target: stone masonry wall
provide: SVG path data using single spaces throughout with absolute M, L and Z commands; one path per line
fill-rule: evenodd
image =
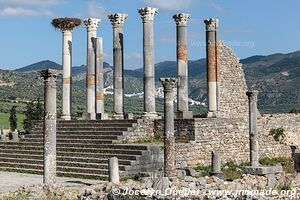
M 239 62 L 238 58 L 235 56 L 234 52 L 221 41 L 218 43 L 219 61 L 220 76 L 219 99 L 219 110 L 216 117 L 225 118 L 248 118 L 248 100 L 246 95 L 247 87 L 242 66 Z

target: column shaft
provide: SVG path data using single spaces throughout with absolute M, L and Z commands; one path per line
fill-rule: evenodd
M 87 112 L 90 118 L 90 119 L 94 120 L 96 117 L 96 104 L 95 93 L 96 89 L 95 87 L 96 83 L 95 76 L 95 57 L 94 44 L 94 40 L 96 37 L 96 30 L 88 30 L 87 35 L 87 77 L 86 81 L 87 91 Z
M 102 115 L 104 114 L 104 90 L 103 92 L 104 87 L 103 85 L 104 81 L 104 77 L 103 60 L 103 38 L 101 37 L 99 37 L 95 39 L 95 47 L 96 65 L 96 113 Z
M 55 183 L 56 175 L 56 72 L 52 70 L 42 70 L 41 75 L 44 79 L 45 84 L 44 89 L 44 106 L 45 110 L 44 123 L 44 172 L 43 181 L 45 185 L 50 185 Z
M 174 90 L 176 86 L 177 80 L 176 78 L 162 78 L 160 79 L 164 87 L 164 176 L 167 177 L 174 177 L 175 175 L 175 146 L 174 127 L 174 102 L 175 92 Z
M 72 63 L 72 30 L 63 30 L 62 47 L 62 57 L 63 77 L 63 81 L 62 96 L 63 94 L 62 101 L 62 119 L 69 120 L 71 119 L 71 89 L 72 79 L 71 75 Z
M 218 89 L 219 75 L 218 62 L 217 43 L 217 39 L 216 30 L 218 25 L 218 21 L 215 19 L 207 19 L 209 20 L 205 20 L 206 28 L 206 51 L 207 73 L 207 77 L 208 99 L 208 117 L 216 117 L 216 115 L 218 108 Z
M 193 113 L 190 111 L 188 111 L 188 52 L 187 31 L 187 26 L 188 20 L 190 16 L 189 14 L 182 13 L 172 16 L 175 21 L 177 28 L 177 74 L 178 78 L 177 93 L 177 108 L 176 117 L 179 118 L 193 118 Z
M 258 148 L 259 150 L 258 143 L 257 123 L 257 98 L 258 92 L 256 91 L 248 91 L 247 94 L 249 102 L 249 129 L 250 149 L 250 162 L 252 167 L 257 167 L 259 164 L 259 157 Z
M 115 117 L 119 119 L 124 117 L 124 101 L 123 80 L 123 70 L 124 72 L 123 65 L 123 28 L 121 27 L 114 27 L 113 30 L 113 53 L 114 73 L 113 81 L 114 87 L 114 109 Z

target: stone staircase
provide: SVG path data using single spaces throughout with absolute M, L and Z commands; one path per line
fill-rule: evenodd
M 108 159 L 115 156 L 119 159 L 120 176 L 125 176 L 142 172 L 150 172 L 160 168 L 163 164 L 162 154 L 158 145 L 144 144 L 145 145 L 133 144 L 121 144 L 120 140 L 136 128 L 137 124 L 137 120 L 112 120 L 90 121 L 73 120 L 71 121 L 57 121 L 57 175 L 60 176 L 96 179 L 106 180 L 108 177 Z M 35 123 L 33 130 L 18 142 L 0 142 L 0 171 L 8 171 L 24 173 L 43 174 L 43 122 L 40 121 Z

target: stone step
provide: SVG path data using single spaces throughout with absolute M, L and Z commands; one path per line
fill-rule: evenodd
M 90 148 L 109 149 L 113 149 L 126 150 L 124 149 L 133 150 L 148 150 L 149 147 L 145 145 L 133 144 L 104 144 L 90 145 L 72 144 L 66 144 L 66 145 L 80 148 L 87 148 L 92 147 Z M 42 148 L 43 147 L 43 143 L 39 142 L 38 143 L 34 142 L 5 142 L 1 143 L 0 141 L 0 150 L 1 150 L 3 146 L 4 150 L 6 147 L 13 147 L 14 149 L 18 149 L 19 146 L 20 148 L 30 146 Z M 61 143 L 56 144 L 59 146 L 65 145 L 65 144 Z
M 83 127 L 88 128 L 92 127 L 97 128 L 97 127 L 99 128 L 104 127 L 102 128 L 109 127 L 107 128 L 112 127 L 133 127 L 137 125 L 133 123 L 115 123 L 103 124 L 87 123 L 72 123 L 74 124 L 68 123 L 70 124 L 58 124 L 57 128 L 68 127 Z
M 131 127 L 76 127 L 78 128 L 70 127 L 57 127 L 57 132 L 64 131 L 75 131 L 79 132 L 94 131 L 126 131 L 130 130 Z M 38 132 L 43 132 L 43 129 L 41 128 L 33 128 L 35 129 L 31 131 L 33 132 L 37 131 Z
M 85 144 L 99 144 L 108 143 L 112 143 L 112 140 L 117 140 L 123 136 L 98 136 L 99 139 L 92 139 L 88 138 L 80 139 L 62 138 L 57 138 L 57 143 L 65 143 L 70 144 L 68 143 Z M 43 141 L 43 137 L 39 137 L 41 138 L 26 138 L 20 140 L 23 142 L 38 142 L 42 143 Z
M 108 154 L 117 154 L 124 155 L 139 156 L 144 154 L 142 153 L 147 151 L 127 150 L 109 149 L 89 148 L 83 149 L 64 147 L 58 147 L 57 149 L 57 153 L 89 153 L 92 155 L 93 154 L 101 154 L 100 157 L 103 153 L 103 155 Z M 14 152 L 19 153 L 23 151 L 25 152 L 23 153 L 43 152 L 43 147 L 33 147 L 27 146 L 23 148 L 14 148 L 16 147 L 2 149 L 1 147 L 0 152 Z M 87 155 L 84 156 L 88 156 L 88 154 Z
M 58 133 L 57 131 L 57 136 L 61 136 L 78 135 L 86 136 L 95 135 L 122 135 L 123 133 L 123 131 L 86 131 L 82 132 L 74 131 L 59 131 Z M 42 136 L 44 135 L 43 131 L 33 131 L 29 134 L 24 135 L 27 137 L 30 137 L 32 135 L 37 136 L 35 135 Z
M 108 167 L 108 163 L 104 163 L 82 162 L 71 161 L 73 162 L 65 161 L 60 161 L 58 158 L 57 162 L 57 166 L 68 167 L 74 167 L 89 168 L 106 169 L 107 171 Z M 21 158 L 17 159 L 13 158 L 9 158 L 0 156 L 0 165 L 1 167 L 1 162 L 10 163 L 30 164 L 41 165 L 43 165 L 43 160 L 41 159 L 31 159 Z M 125 166 L 119 163 L 119 168 L 121 171 L 125 171 Z
M 122 137 L 122 133 L 115 133 L 111 135 L 103 135 L 93 134 L 89 135 L 79 134 L 60 134 L 60 132 L 57 136 L 58 141 L 60 139 L 79 139 L 83 140 L 88 139 L 95 139 L 99 140 L 104 139 L 109 139 L 105 137 L 108 137 L 112 139 L 112 140 L 116 140 L 116 138 Z M 31 134 L 25 137 L 26 140 L 21 139 L 22 142 L 31 139 L 43 139 L 44 135 L 40 134 Z
M 41 162 L 42 162 L 43 158 L 43 152 L 27 152 L 27 154 L 26 154 L 23 152 L 18 152 L 14 153 L 10 152 L 0 152 L 0 156 L 1 158 L 0 160 L 5 159 L 13 160 L 15 159 L 20 160 L 24 159 L 29 160 L 37 160 Z M 57 161 L 72 162 L 91 163 L 95 163 L 104 164 L 108 165 L 108 159 L 95 158 L 85 157 L 76 157 L 73 155 L 69 155 L 71 156 L 57 156 Z M 135 161 L 119 159 L 119 165 L 131 165 L 137 162 Z
M 108 176 L 106 175 L 100 175 L 84 173 L 73 173 L 75 172 L 70 173 L 66 172 L 62 172 L 58 171 L 57 174 L 57 176 L 62 177 L 66 177 L 81 178 L 86 179 L 103 180 L 108 180 Z M 0 171 L 15 172 L 22 173 L 33 174 L 42 175 L 43 173 L 43 171 L 41 170 L 36 170 L 20 168 L 12 167 L 1 167 L 0 165 Z
M 94 174 L 101 175 L 108 175 L 108 169 L 89 168 L 80 167 L 64 166 L 57 166 L 56 168 L 58 172 L 66 172 L 73 173 L 71 172 L 80 173 Z M 38 164 L 22 163 L 4 162 L 0 161 L 0 166 L 6 168 L 10 167 L 12 168 L 16 168 L 29 169 L 43 171 L 43 165 Z

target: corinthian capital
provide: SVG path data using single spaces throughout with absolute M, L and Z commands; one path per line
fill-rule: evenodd
M 190 17 L 190 14 L 180 13 L 175 15 L 174 14 L 173 18 L 177 26 L 187 26 L 188 21 Z
M 141 16 L 141 17 L 143 21 L 144 22 L 149 21 L 153 21 L 154 19 L 154 17 L 158 10 L 157 8 L 147 7 L 143 7 L 145 8 L 139 8 L 138 11 Z
M 160 78 L 160 80 L 164 88 L 164 91 L 173 91 L 175 89 L 177 82 L 178 79 L 176 78 Z
M 100 19 L 96 18 L 89 18 L 84 20 L 84 25 L 86 26 L 87 30 L 97 30 L 98 27 L 101 21 Z
M 246 94 L 248 97 L 249 101 L 257 101 L 258 91 L 257 90 L 253 90 L 251 91 L 247 91 Z
M 114 27 L 122 27 L 125 22 L 126 18 L 127 20 L 128 14 L 124 14 L 116 13 L 114 14 L 112 14 L 108 15 L 108 18 L 113 26 Z
M 204 22 L 206 25 L 206 31 L 216 31 L 216 28 L 217 30 L 219 24 L 219 20 L 214 18 L 212 18 L 204 20 Z

